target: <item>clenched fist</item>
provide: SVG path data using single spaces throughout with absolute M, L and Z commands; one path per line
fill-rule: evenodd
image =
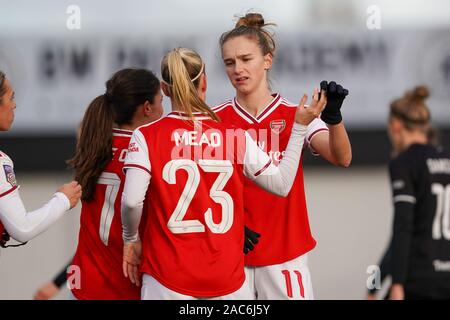
M 56 191 L 64 193 L 66 195 L 70 202 L 70 206 L 71 210 L 74 206 L 75 207 L 82 195 L 82 189 L 80 185 L 79 185 L 77 181 L 73 181 L 71 182 L 63 185 Z

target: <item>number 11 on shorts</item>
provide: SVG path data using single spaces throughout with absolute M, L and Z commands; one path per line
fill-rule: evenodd
M 287 295 L 289 298 L 293 298 L 293 293 L 291 277 L 291 272 L 288 270 L 283 270 L 281 271 L 285 278 L 286 286 L 286 291 Z M 305 298 L 304 291 L 304 289 L 301 272 L 297 270 L 292 271 L 296 276 L 299 286 L 300 290 L 300 294 L 302 298 Z

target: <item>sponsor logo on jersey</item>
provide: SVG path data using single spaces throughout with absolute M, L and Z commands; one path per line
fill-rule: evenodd
M 131 143 L 130 144 L 128 150 L 128 152 L 139 152 L 139 149 L 135 142 Z
M 278 134 L 282 132 L 285 128 L 286 126 L 286 122 L 284 119 L 280 119 L 278 120 L 274 120 L 270 122 L 270 127 L 273 132 Z
M 393 180 L 392 186 L 394 190 L 396 190 L 404 188 L 405 184 L 403 180 L 395 180 L 394 182 Z
M 11 184 L 11 186 L 15 187 L 17 184 L 16 178 L 12 166 L 4 164 L 3 166 L 5 174 L 5 175 L 7 182 Z

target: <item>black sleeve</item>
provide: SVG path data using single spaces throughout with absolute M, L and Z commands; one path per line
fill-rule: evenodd
M 379 264 L 380 272 L 380 279 L 382 283 L 386 277 L 392 274 L 392 270 L 391 266 L 392 262 L 392 238 L 390 242 L 390 243 Z M 373 289 L 368 289 L 368 293 L 371 294 L 376 294 L 376 293 L 378 289 L 374 287 Z
M 393 237 L 392 242 L 392 284 L 403 284 L 407 276 L 407 272 L 410 252 L 414 221 L 414 212 L 416 200 L 413 183 L 412 174 L 413 170 L 410 163 L 404 159 L 397 159 L 390 163 L 390 172 L 393 195 L 394 211 Z
M 69 264 L 64 267 L 60 272 L 52 281 L 59 289 L 67 280 L 67 271 L 68 267 L 72 264 L 71 263 L 70 261 Z

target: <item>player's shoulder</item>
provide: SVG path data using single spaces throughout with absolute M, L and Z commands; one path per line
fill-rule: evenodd
M 3 188 L 3 184 L 5 181 L 12 187 L 16 187 L 17 183 L 14 171 L 14 167 L 13 163 L 11 159 L 8 155 L 1 151 L 0 152 L 0 184 L 2 184 L 2 188 Z
M 425 144 L 412 144 L 411 146 L 401 153 L 393 161 L 395 165 L 400 165 L 409 166 L 426 161 L 424 160 L 431 155 L 437 155 L 436 149 L 433 146 Z
M 391 173 L 407 172 L 412 169 L 414 169 L 414 167 L 417 163 L 420 157 L 422 159 L 423 151 L 411 147 L 405 150 L 389 161 L 389 169 Z
M 1 151 L 0 152 L 0 163 L 3 164 L 13 166 L 13 162 L 11 158 L 5 153 Z
M 168 119 L 167 115 L 152 122 L 147 123 L 138 127 L 134 130 L 133 134 L 135 134 L 138 132 L 144 135 L 145 136 L 149 132 L 156 129 L 162 125 L 164 125 L 165 121 L 166 123 Z
M 228 100 L 216 106 L 211 107 L 211 110 L 216 113 L 219 114 L 228 110 L 232 109 L 233 105 L 233 100 L 231 99 Z
M 299 105 L 292 102 L 288 99 L 280 95 L 280 102 L 279 106 L 289 108 L 295 108 Z

